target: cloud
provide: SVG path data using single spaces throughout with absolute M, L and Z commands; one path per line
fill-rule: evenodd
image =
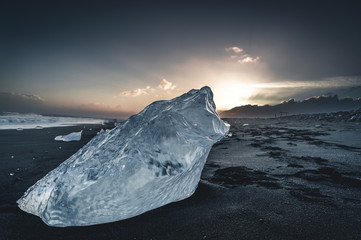
M 160 88 L 164 90 L 171 90 L 175 89 L 176 86 L 172 83 L 166 80 L 167 79 L 162 79 L 158 86 L 158 88 Z
M 140 88 L 133 90 L 124 91 L 119 94 L 120 96 L 135 97 L 142 95 L 148 94 L 150 93 L 154 93 L 156 89 L 152 87 L 148 86 L 144 88 Z M 159 84 L 158 87 L 159 89 L 166 90 L 174 90 L 176 87 L 173 83 L 166 80 L 167 79 L 162 79 Z
M 239 63 L 254 63 L 259 61 L 260 60 L 260 56 L 259 58 L 258 56 L 254 58 L 249 56 L 247 56 L 242 59 L 238 60 Z
M 151 88 L 152 87 L 148 86 L 144 88 L 139 88 L 134 90 L 124 91 L 120 93 L 120 95 L 125 96 L 130 96 L 134 97 L 138 96 L 149 93 L 147 91 L 151 89 Z
M 46 101 L 41 97 L 37 95 L 33 94 L 25 94 L 9 92 L 2 92 L 0 93 L 0 97 L 3 101 L 3 99 L 19 101 L 27 101 L 37 103 L 42 103 Z
M 45 100 L 41 97 L 37 95 L 31 94 L 26 94 L 7 92 L 1 92 L 0 95 L 0 112 L 3 111 L 26 111 L 26 110 L 30 111 L 39 109 L 43 107 L 45 102 Z
M 236 59 L 238 63 L 255 63 L 259 61 L 260 59 L 260 57 L 259 56 L 253 57 L 251 55 L 247 54 L 245 54 L 243 49 L 238 47 L 227 47 L 229 48 L 225 48 L 226 52 L 232 52 L 236 54 L 237 55 L 231 55 L 230 59 Z
M 238 47 L 229 47 L 224 49 L 228 52 L 232 51 L 237 54 L 243 52 L 243 49 Z

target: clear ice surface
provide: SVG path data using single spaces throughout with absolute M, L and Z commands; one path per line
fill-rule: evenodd
M 71 141 L 80 141 L 81 139 L 81 137 L 82 131 L 78 131 L 80 132 L 73 132 L 69 134 L 62 136 L 63 135 L 55 137 L 55 139 L 53 140 L 60 141 L 68 142 Z
M 199 90 L 192 90 L 187 93 L 168 101 L 158 101 L 151 104 L 138 114 L 132 116 L 126 121 L 108 132 L 104 131 L 99 134 L 72 156 L 28 189 L 17 202 L 19 207 L 26 212 L 39 216 L 48 225 L 61 227 L 90 225 L 116 221 L 132 217 L 172 202 L 182 200 L 192 195 L 197 187 L 202 170 L 212 145 L 224 137 L 229 132 L 229 125 L 221 120 L 216 113 L 211 89 L 207 86 Z

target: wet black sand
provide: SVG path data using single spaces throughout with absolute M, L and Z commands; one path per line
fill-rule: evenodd
M 266 120 L 246 119 L 230 119 L 232 136 L 221 141 L 213 147 L 203 172 L 201 181 L 195 194 L 188 199 L 165 206 L 133 218 L 117 222 L 86 227 L 53 228 L 46 225 L 39 218 L 21 211 L 16 205 L 16 200 L 21 197 L 25 190 L 87 143 L 103 126 L 82 126 L 19 131 L 13 130 L 0 131 L 0 239 L 238 239 L 361 239 L 361 125 L 357 122 L 347 123 L 291 118 L 267 119 Z M 54 142 L 54 136 L 61 135 L 84 129 L 81 142 Z

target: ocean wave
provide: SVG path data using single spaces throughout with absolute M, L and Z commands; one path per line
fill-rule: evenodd
M 104 120 L 99 119 L 87 118 L 67 117 L 53 116 L 46 116 L 37 114 L 29 113 L 26 114 L 10 112 L 5 112 L 0 114 L 0 130 L 11 129 L 37 129 L 53 127 L 70 126 L 81 124 L 103 124 Z

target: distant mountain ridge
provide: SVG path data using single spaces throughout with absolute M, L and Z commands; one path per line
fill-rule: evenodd
M 251 118 L 258 117 L 270 117 L 300 114 L 309 113 L 324 113 L 338 111 L 347 111 L 356 109 L 361 108 L 361 97 L 356 99 L 348 98 L 339 99 L 337 94 L 330 96 L 324 96 L 312 97 L 301 101 L 297 101 L 294 99 L 289 100 L 273 106 L 269 105 L 260 106 L 256 105 L 247 105 L 236 107 L 226 111 L 223 111 L 219 113 L 221 117 L 247 117 Z

